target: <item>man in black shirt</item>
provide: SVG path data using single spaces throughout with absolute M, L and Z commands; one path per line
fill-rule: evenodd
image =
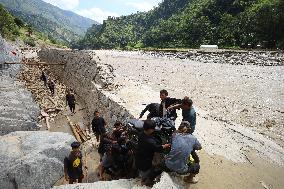
M 165 90 L 161 90 L 160 92 L 160 96 L 161 102 L 159 110 L 159 117 L 165 117 L 167 113 L 167 108 L 172 105 L 177 104 L 181 104 L 182 102 L 182 100 L 180 99 L 172 98 L 168 97 L 168 92 Z M 175 121 L 177 117 L 177 114 L 175 109 L 173 110 L 171 110 L 168 118 L 169 118 Z
M 101 117 L 100 116 L 100 115 L 98 111 L 95 111 L 94 115 L 95 115 L 94 119 L 93 119 L 91 124 L 92 126 L 92 130 L 94 133 L 98 142 L 100 141 L 101 135 L 102 135 L 106 132 L 105 128 L 106 124 L 105 120 Z
M 69 107 L 71 112 L 74 114 L 75 112 L 75 106 L 76 102 L 74 94 L 69 91 L 68 92 L 66 96 L 66 103 L 67 103 Z
M 78 142 L 74 142 L 71 144 L 72 150 L 67 158 L 66 156 L 64 160 L 64 170 L 65 178 L 68 182 L 69 180 L 69 184 L 72 184 L 78 180 L 78 183 L 81 183 L 83 178 L 84 178 L 83 171 L 82 166 L 83 168 L 82 155 L 82 154 L 79 148 L 80 147 L 80 143 Z M 85 168 L 87 168 L 86 165 Z
M 153 165 L 152 167 L 152 163 L 153 157 L 155 152 L 163 152 L 163 149 L 171 147 L 170 146 L 170 144 L 159 145 L 156 141 L 152 134 L 155 130 L 155 125 L 154 121 L 150 120 L 146 120 L 144 123 L 143 127 L 144 129 L 143 133 L 140 134 L 138 140 L 138 146 L 135 158 L 136 167 L 137 167 L 139 171 L 142 178 L 141 183 L 143 185 L 151 186 L 154 184 L 153 182 L 156 176 L 160 174 L 162 172 L 158 171 L 160 172 L 155 171 Z
M 151 103 L 146 106 L 146 107 L 141 113 L 139 118 L 142 118 L 146 111 L 149 111 L 149 114 L 147 115 L 147 119 L 150 119 L 154 117 L 159 117 L 159 108 L 160 104 L 156 103 Z

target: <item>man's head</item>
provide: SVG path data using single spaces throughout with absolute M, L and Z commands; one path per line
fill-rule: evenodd
M 164 89 L 160 91 L 160 98 L 162 101 L 167 98 L 168 94 L 167 90 Z
M 150 134 L 152 134 L 155 130 L 155 126 L 156 128 L 155 122 L 153 120 L 147 119 L 149 120 L 145 120 L 143 126 L 144 132 L 149 135 Z
M 72 150 L 79 150 L 80 144 L 80 143 L 76 141 L 71 143 Z
M 115 128 L 119 128 L 122 127 L 122 123 L 120 121 L 116 121 L 114 125 Z
M 100 115 L 99 111 L 96 110 L 94 113 L 95 118 L 96 117 L 99 117 Z
M 179 132 L 182 133 L 189 133 L 191 129 L 190 123 L 187 121 L 182 121 L 178 129 Z
M 193 103 L 194 102 L 190 99 L 188 98 L 190 97 L 185 96 L 182 100 L 182 104 L 183 106 L 188 108 L 192 107 Z

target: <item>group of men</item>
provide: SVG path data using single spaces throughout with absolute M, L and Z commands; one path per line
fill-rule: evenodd
M 147 118 L 144 122 L 143 126 L 143 130 L 138 136 L 138 145 L 136 150 L 134 151 L 126 145 L 128 140 L 125 129 L 121 122 L 116 122 L 111 133 L 106 133 L 106 123 L 97 110 L 94 114 L 95 115 L 91 125 L 94 133 L 99 144 L 98 151 L 100 155 L 99 176 L 100 180 L 104 180 L 104 174 L 111 175 L 112 179 L 127 178 L 133 169 L 134 171 L 132 176 L 141 176 L 141 185 L 153 186 L 155 179 L 164 171 L 171 172 L 175 172 L 182 175 L 185 175 L 184 179 L 186 182 L 195 183 L 197 182 L 195 175 L 199 173 L 200 166 L 199 163 L 199 158 L 196 151 L 201 149 L 201 145 L 192 133 L 194 132 L 196 123 L 196 113 L 194 109 L 192 100 L 187 97 L 182 99 L 170 98 L 166 90 L 161 90 L 160 93 L 161 104 L 153 103 L 148 105 L 141 113 L 139 118 L 142 118 L 145 112 L 149 111 Z M 166 117 L 174 121 L 176 120 L 177 116 L 176 109 L 181 109 L 182 111 L 183 120 L 178 128 L 171 137 L 171 142 L 167 144 L 162 144 L 157 141 L 154 135 L 156 124 L 151 118 L 156 117 Z M 82 175 L 78 174 L 76 178 L 68 174 L 68 165 L 73 164 L 67 162 L 73 162 L 74 166 L 74 159 L 82 157 L 76 150 L 76 153 L 72 151 L 70 155 L 71 159 L 66 158 L 65 169 L 66 169 L 65 173 L 70 177 L 69 182 L 73 183 L 77 178 L 80 183 Z M 157 165 L 152 164 L 154 156 L 157 153 L 164 154 L 162 159 L 164 160 Z M 166 150 L 170 151 L 166 154 L 162 153 Z M 72 154 L 77 154 L 76 158 Z M 79 167 L 83 167 L 81 163 Z

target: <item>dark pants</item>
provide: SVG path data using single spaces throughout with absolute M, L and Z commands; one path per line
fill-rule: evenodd
M 192 164 L 188 164 L 188 169 L 187 173 L 196 174 L 198 174 L 200 169 L 200 165 L 198 163 L 194 163 Z
M 71 112 L 74 113 L 75 113 L 75 103 L 73 104 L 68 104 Z
M 145 171 L 143 171 L 139 170 L 139 173 L 141 177 L 141 181 L 142 185 L 144 185 L 152 187 L 154 183 L 154 179 L 163 172 L 161 171 L 163 170 L 158 169 L 160 170 L 155 170 L 155 168 L 153 167 Z
M 98 142 L 101 141 L 102 136 L 103 135 L 99 133 L 95 133 L 96 139 Z
M 77 179 L 69 178 L 69 184 L 72 184 L 77 181 Z M 78 183 L 82 183 L 82 181 L 84 177 L 83 173 L 78 179 Z

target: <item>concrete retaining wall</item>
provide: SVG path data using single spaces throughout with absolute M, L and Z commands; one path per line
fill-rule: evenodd
M 119 104 L 111 97 L 111 93 L 109 91 L 113 86 L 113 68 L 109 65 L 101 63 L 99 58 L 95 56 L 94 52 L 88 51 L 75 51 L 71 50 L 51 49 L 43 49 L 39 52 L 39 56 L 41 60 L 49 63 L 65 63 L 64 67 L 60 65 L 55 65 L 51 66 L 51 70 L 67 85 L 67 87 L 74 89 L 77 95 L 83 99 L 86 105 L 87 111 L 91 120 L 93 117 L 93 112 L 98 109 L 107 122 L 110 127 L 118 120 L 124 120 L 133 116 L 127 110 Z

